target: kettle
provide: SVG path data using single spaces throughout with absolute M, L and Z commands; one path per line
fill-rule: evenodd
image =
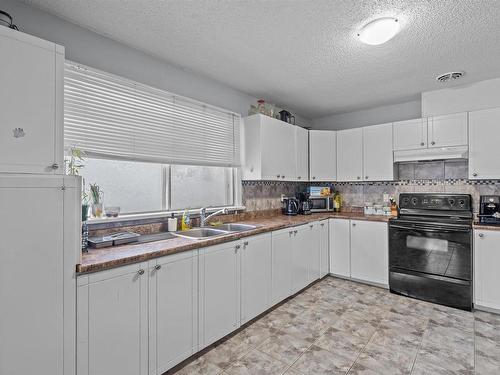
M 295 116 L 294 116 L 289 112 L 285 110 L 283 110 L 279 112 L 280 116 L 280 120 L 291 124 L 295 125 Z
M 297 199 L 292 197 L 288 198 L 284 198 L 283 200 L 282 207 L 282 214 L 292 216 L 297 215 L 299 208 L 299 204 Z

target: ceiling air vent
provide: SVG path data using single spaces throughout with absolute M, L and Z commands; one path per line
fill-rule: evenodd
M 466 73 L 459 71 L 457 72 L 450 72 L 440 75 L 436 77 L 436 80 L 443 83 L 447 82 L 451 80 L 455 80 L 460 78 Z

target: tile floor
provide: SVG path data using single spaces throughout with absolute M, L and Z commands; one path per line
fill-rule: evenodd
M 213 375 L 280 374 L 292 375 L 353 374 L 411 374 L 500 374 L 500 316 L 481 312 L 470 313 L 391 294 L 386 290 L 331 277 L 327 277 L 285 303 L 175 372 L 176 375 L 195 374 Z

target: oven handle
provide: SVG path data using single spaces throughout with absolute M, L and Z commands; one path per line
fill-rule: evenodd
M 458 232 L 465 233 L 472 231 L 471 230 L 470 228 L 465 229 L 461 229 L 457 228 L 455 229 L 443 228 L 428 228 L 419 226 L 415 226 L 411 227 L 393 224 L 392 225 L 391 223 L 390 228 L 402 229 L 407 230 L 419 231 L 435 233 L 437 232 L 444 233 L 454 233 Z

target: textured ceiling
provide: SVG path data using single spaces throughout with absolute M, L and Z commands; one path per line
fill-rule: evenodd
M 141 0 L 22 0 L 58 16 L 175 64 L 225 83 L 241 91 L 286 106 L 309 118 L 416 99 L 420 92 L 444 87 L 433 80 L 436 75 L 452 70 L 466 70 L 465 78 L 453 84 L 460 84 L 500 76 L 500 0 L 362 0 Z M 366 46 L 356 39 L 356 29 L 378 16 L 393 16 L 399 18 L 403 30 L 394 39 L 381 46 Z

